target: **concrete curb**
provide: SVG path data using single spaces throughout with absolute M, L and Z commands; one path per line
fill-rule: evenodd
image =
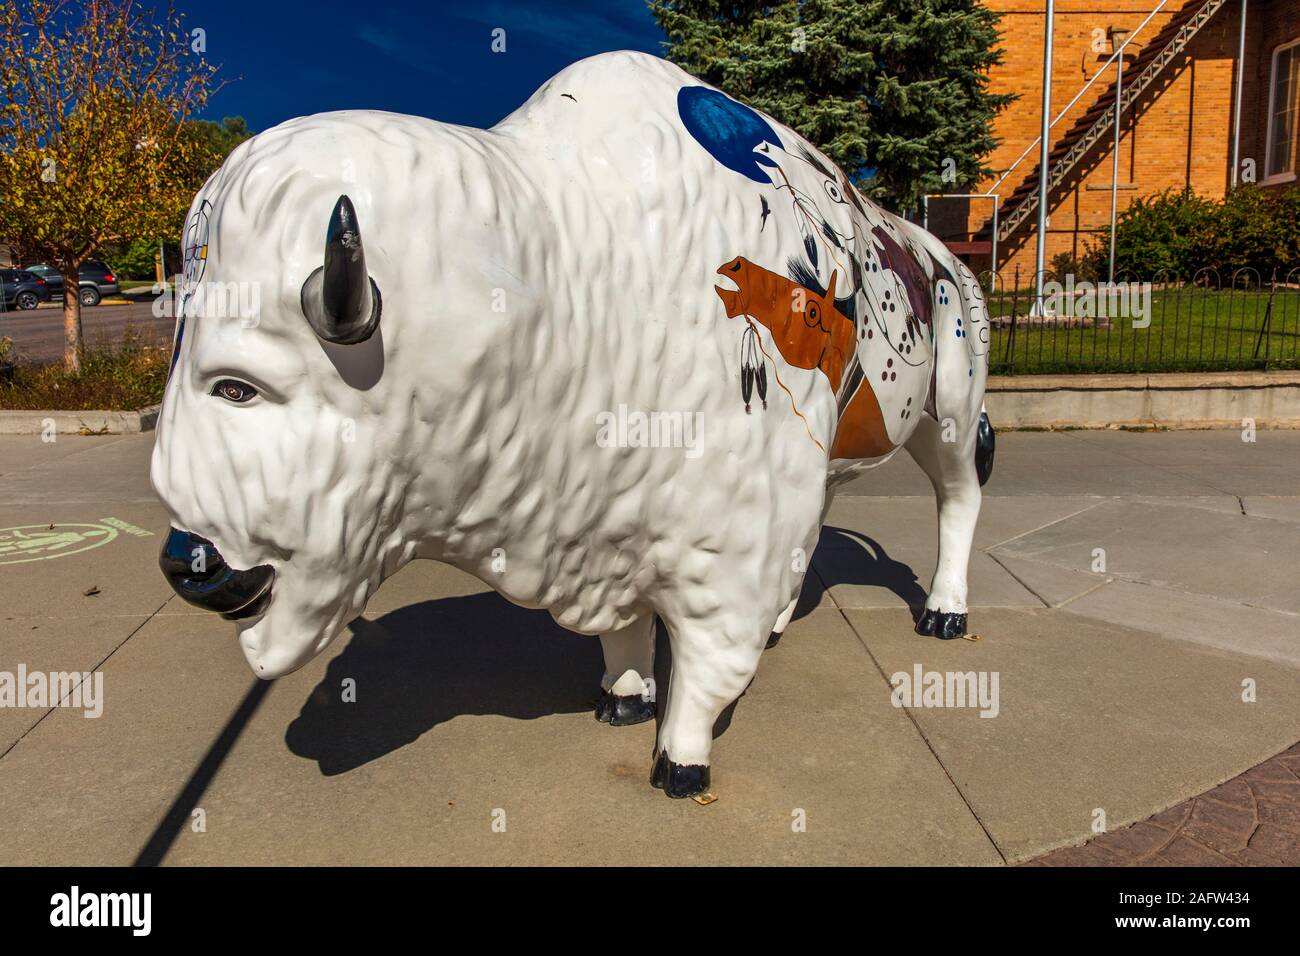
M 86 435 L 141 433 L 154 430 L 159 412 L 159 404 L 132 411 L 84 410 L 70 411 L 38 410 L 0 410 L 0 435 L 34 435 L 52 432 L 59 435 L 77 434 Z
M 105 297 L 95 306 L 83 306 L 83 309 L 88 308 L 96 308 L 100 306 L 120 306 L 132 304 L 132 298 L 123 294 L 123 296 L 113 297 Z M 62 311 L 63 307 L 62 302 L 44 302 L 37 305 L 37 310 L 55 310 Z
M 1248 418 L 1259 428 L 1300 428 L 1300 371 L 1102 375 L 991 376 L 987 386 L 986 407 L 995 428 L 1241 428 Z
M 1082 428 L 1241 428 L 1245 419 L 1253 419 L 1256 428 L 1300 428 L 1300 371 L 1269 372 L 1179 373 L 1111 375 L 994 376 L 988 380 L 986 404 L 991 419 L 997 429 Z M 157 405 L 135 411 L 80 411 L 0 410 L 0 434 L 37 434 L 47 429 L 50 420 L 59 434 L 128 434 L 154 430 L 159 410 Z

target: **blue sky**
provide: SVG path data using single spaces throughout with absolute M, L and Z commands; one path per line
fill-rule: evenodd
M 257 4 L 243 0 L 176 0 L 187 27 L 205 29 L 208 61 L 222 66 L 221 76 L 232 81 L 212 99 L 202 118 L 242 115 L 257 132 L 296 116 L 336 109 L 370 108 L 409 113 L 472 126 L 490 126 L 521 104 L 546 78 L 577 59 L 609 50 L 634 49 L 659 54 L 662 35 L 642 0 L 477 0 L 417 2 L 265 0 Z M 506 53 L 492 53 L 492 30 L 505 29 Z

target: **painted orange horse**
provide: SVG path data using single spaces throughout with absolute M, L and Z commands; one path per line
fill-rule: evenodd
M 716 270 L 734 281 L 738 289 L 730 290 L 714 286 L 730 319 L 743 314 L 766 326 L 785 362 L 802 369 L 818 368 L 824 373 L 837 397 L 844 371 L 855 344 L 855 324 L 836 308 L 834 294 L 837 276 L 833 271 L 823 296 L 782 276 L 758 266 L 739 256 Z M 841 413 L 830 458 L 867 458 L 883 455 L 893 447 L 885 428 L 881 409 L 871 385 L 863 379 Z
M 826 293 L 821 295 L 782 276 L 762 268 L 742 257 L 737 257 L 716 270 L 735 282 L 738 290 L 728 290 L 715 286 L 730 319 L 745 314 L 768 328 L 781 355 L 791 365 L 803 369 L 819 368 L 827 377 L 834 392 L 838 392 L 843 373 L 854 344 L 855 332 L 853 323 L 834 306 L 836 275 L 832 273 Z

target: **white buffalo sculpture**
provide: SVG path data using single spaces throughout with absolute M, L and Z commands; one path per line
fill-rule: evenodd
M 827 158 L 791 130 L 652 56 L 618 52 L 581 61 L 552 78 L 513 114 L 487 132 L 387 112 L 347 111 L 295 119 L 241 144 L 195 198 L 188 220 L 173 366 L 160 416 L 151 479 L 174 524 L 160 563 L 180 596 L 232 619 L 252 671 L 268 680 L 303 666 L 360 613 L 383 579 L 414 558 L 439 559 L 474 574 L 517 605 L 547 609 L 562 626 L 601 638 L 606 664 L 598 716 L 618 725 L 654 717 L 653 622 L 664 620 L 673 658 L 650 782 L 677 798 L 707 790 L 713 724 L 750 683 L 766 643 L 789 622 L 834 486 L 906 447 L 932 479 L 939 503 L 939 561 L 917 631 L 950 639 L 966 632 L 966 566 L 993 444 L 983 407 L 988 320 L 974 276 L 932 235 L 869 204 Z

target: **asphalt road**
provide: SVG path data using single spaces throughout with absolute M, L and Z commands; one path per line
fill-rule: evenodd
M 128 328 L 134 329 L 151 340 L 163 343 L 169 342 L 173 331 L 173 321 L 170 317 L 158 318 L 152 314 L 152 295 L 131 299 L 125 304 L 109 304 L 108 300 L 98 306 L 82 309 L 83 333 L 88 346 L 119 342 Z M 46 303 L 34 310 L 0 312 L 0 335 L 11 338 L 20 357 L 30 361 L 55 361 L 61 358 L 63 351 L 62 307 L 60 303 Z

